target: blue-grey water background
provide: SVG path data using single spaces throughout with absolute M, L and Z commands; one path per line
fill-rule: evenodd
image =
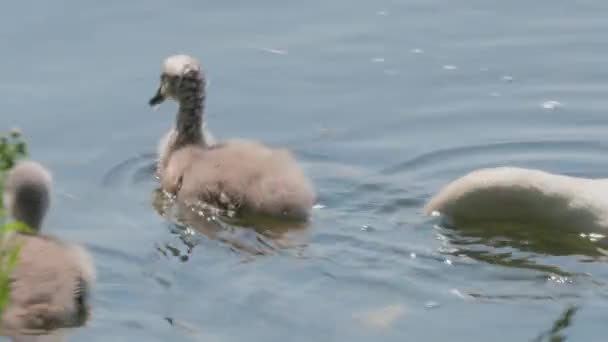
M 476 235 L 447 229 L 419 215 L 419 209 L 441 185 L 475 168 L 509 164 L 586 177 L 608 177 L 608 89 L 606 0 L 559 1 L 404 0 L 260 1 L 32 1 L 7 2 L 0 13 L 0 105 L 0 127 L 20 126 L 29 142 L 32 157 L 51 167 L 57 185 L 45 232 L 85 244 L 93 253 L 98 272 L 93 321 L 75 334 L 73 341 L 443 341 L 531 341 L 547 330 L 571 304 L 579 309 L 564 334 L 572 341 L 603 341 L 607 334 L 608 274 L 604 260 L 593 255 L 594 247 L 570 248 L 571 239 L 584 239 L 549 231 L 523 240 L 506 236 Z M 217 138 L 244 137 L 291 148 L 320 192 L 310 228 L 285 235 L 290 247 L 282 248 L 244 228 L 232 236 L 266 251 L 262 256 L 200 234 L 189 235 L 158 215 L 151 205 L 156 182 L 149 170 L 159 137 L 173 124 L 175 105 L 166 103 L 155 113 L 145 104 L 157 87 L 161 60 L 172 53 L 189 53 L 201 59 L 209 76 L 208 125 Z

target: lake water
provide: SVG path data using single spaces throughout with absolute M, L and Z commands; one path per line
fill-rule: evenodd
M 4 4 L 0 17 L 1 127 L 20 126 L 29 141 L 32 157 L 51 167 L 56 181 L 55 198 L 45 231 L 84 244 L 92 250 L 98 270 L 93 321 L 75 334 L 73 341 L 516 341 L 549 340 L 545 334 L 562 315 L 574 314 L 563 334 L 571 341 L 603 341 L 607 333 L 608 269 L 592 243 L 554 231 L 455 231 L 440 226 L 436 220 L 419 216 L 418 210 L 443 184 L 475 168 L 509 164 L 586 177 L 608 177 L 608 89 L 606 0 L 559 1 L 403 0 L 264 1 L 23 1 Z M 320 196 L 310 227 L 272 234 L 228 226 L 220 239 L 179 227 L 158 214 L 152 204 L 156 181 L 150 171 L 157 142 L 173 122 L 175 105 L 165 104 L 155 113 L 146 104 L 157 88 L 161 59 L 179 51 L 201 58 L 209 78 L 208 126 L 217 138 L 244 137 L 290 148 L 313 179 Z

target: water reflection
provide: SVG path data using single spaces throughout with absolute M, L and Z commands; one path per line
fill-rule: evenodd
M 436 225 L 437 232 L 446 242 L 449 246 L 443 252 L 450 255 L 469 258 L 480 262 L 507 267 L 540 271 L 546 274 L 569 278 L 584 275 L 567 271 L 555 265 L 545 264 L 541 256 L 577 256 L 584 262 L 606 262 L 606 253 L 601 245 L 606 242 L 599 235 L 560 231 L 549 227 L 545 227 L 522 223 L 488 222 L 481 224 L 475 224 L 461 225 L 456 227 L 442 221 L 441 225 Z
M 542 342 L 546 341 L 551 342 L 561 342 L 566 341 L 567 338 L 561 333 L 572 324 L 573 319 L 579 308 L 575 304 L 567 307 L 564 311 L 554 322 L 552 327 L 547 331 L 541 334 L 531 342 Z
M 469 245 L 482 244 L 497 248 L 511 247 L 523 252 L 557 256 L 580 255 L 595 257 L 605 256 L 601 248 L 606 242 L 601 234 L 582 234 L 577 232 L 563 231 L 553 227 L 546 227 L 534 224 L 507 222 L 487 222 L 476 224 L 468 224 L 455 227 L 444 222 L 445 233 L 451 240 L 454 245 L 463 247 Z
M 212 240 L 216 240 L 226 244 L 234 251 L 251 255 L 265 255 L 288 249 L 296 249 L 305 247 L 309 237 L 308 223 L 291 221 L 287 222 L 270 218 L 253 216 L 243 217 L 230 217 L 211 208 L 196 207 L 174 202 L 176 201 L 160 189 L 156 189 L 152 195 L 152 204 L 157 213 L 173 223 L 171 229 L 188 248 L 188 254 L 200 242 L 195 232 L 200 233 Z M 180 258 L 185 261 L 187 257 L 179 254 Z

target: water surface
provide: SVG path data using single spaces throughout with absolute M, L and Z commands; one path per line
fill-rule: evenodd
M 74 337 L 75 341 L 285 341 L 440 341 L 529 341 L 543 337 L 561 317 L 571 324 L 562 332 L 573 341 L 603 341 L 608 303 L 608 273 L 594 246 L 578 236 L 562 236 L 551 232 L 514 234 L 451 230 L 417 213 L 426 200 L 445 183 L 475 168 L 508 164 L 588 177 L 608 177 L 608 70 L 605 66 L 608 3 L 601 1 L 393 1 L 194 1 L 25 1 L 7 3 L 0 14 L 2 127 L 20 126 L 27 136 L 33 156 L 53 169 L 57 189 L 46 232 L 86 244 L 94 254 L 99 275 L 93 322 Z M 275 235 L 231 226 L 217 227 L 220 239 L 179 226 L 159 215 L 152 206 L 156 183 L 149 169 L 157 142 L 172 123 L 175 105 L 166 104 L 154 113 L 145 104 L 157 87 L 161 59 L 178 51 L 200 57 L 209 75 L 208 125 L 218 138 L 245 137 L 292 149 L 318 187 L 320 198 L 310 227 Z

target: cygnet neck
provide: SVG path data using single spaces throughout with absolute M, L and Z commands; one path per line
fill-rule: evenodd
M 184 77 L 180 86 L 180 93 L 177 98 L 179 105 L 176 122 L 176 126 L 177 136 L 175 142 L 174 148 L 177 149 L 187 145 L 193 144 L 206 146 L 207 143 L 202 132 L 202 127 L 204 116 L 204 108 L 206 95 L 204 79 L 198 75 L 194 75 L 190 77 Z

